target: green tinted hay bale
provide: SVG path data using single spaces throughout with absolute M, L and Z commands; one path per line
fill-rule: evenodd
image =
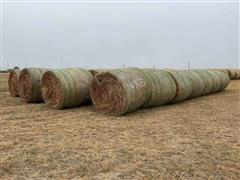
M 22 99 L 26 102 L 30 103 L 31 102 L 43 102 L 42 96 L 41 93 L 41 81 L 43 74 L 49 69 L 37 68 L 26 68 L 21 71 L 18 84 L 19 86 L 19 94 Z
M 83 69 L 75 68 L 67 68 L 69 69 L 54 70 L 48 71 L 44 73 L 42 80 L 42 92 L 44 101 L 51 107 L 57 109 L 61 109 L 75 107 L 86 103 L 90 101 L 90 88 L 93 78 L 92 74 L 87 70 Z
M 205 95 L 210 94 L 210 93 L 213 88 L 213 80 L 210 75 L 210 74 L 205 71 L 207 70 L 195 70 L 195 72 L 199 74 L 199 75 L 202 79 L 204 83 L 204 90 L 202 94 L 203 95 Z
M 9 91 L 11 96 L 16 97 L 20 96 L 19 95 L 18 88 L 18 81 L 21 71 L 22 70 L 14 70 L 10 72 L 8 81 L 8 85 Z
M 229 74 L 229 72 L 225 69 L 217 69 L 215 70 L 220 71 L 226 73 L 228 76 Z
M 90 92 L 92 101 L 97 111 L 100 112 L 117 116 L 127 113 L 142 107 L 149 98 L 151 94 L 150 88 L 150 84 L 147 76 L 142 69 L 134 68 L 125 68 L 123 69 L 117 69 L 105 72 L 100 73 L 95 76 Z
M 218 91 L 220 88 L 221 84 L 221 80 L 219 74 L 218 75 L 217 71 L 213 70 L 205 70 L 210 76 L 212 80 L 213 84 L 213 86 L 210 92 L 210 93 L 214 93 Z
M 148 74 L 150 85 L 149 89 L 151 89 L 151 95 L 147 102 L 144 105 L 144 107 L 148 107 L 159 106 L 165 104 L 170 103 L 175 96 L 176 94 L 176 86 L 175 82 L 169 72 L 163 70 L 151 69 L 144 69 L 144 71 Z
M 230 82 L 230 78 L 229 75 L 223 72 L 215 71 L 217 73 L 220 80 L 220 85 L 218 90 L 216 91 L 218 92 L 222 91 L 228 86 Z
M 205 85 L 204 81 L 201 77 L 199 73 L 194 70 L 186 71 L 189 73 L 187 73 L 189 77 L 192 81 L 193 85 L 193 89 L 191 94 L 190 97 L 191 98 L 197 97 L 202 95 L 204 93 Z
M 189 77 L 188 72 L 180 70 L 165 70 L 170 73 L 174 80 L 176 84 L 177 90 L 176 94 L 171 103 L 175 103 L 180 102 L 189 98 L 190 98 L 191 95 L 193 90 L 193 83 L 191 79 Z

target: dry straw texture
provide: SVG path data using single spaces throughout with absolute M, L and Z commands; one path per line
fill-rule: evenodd
M 201 77 L 201 76 L 198 72 L 194 70 L 189 70 L 191 71 L 187 71 L 187 74 L 191 80 L 193 84 L 193 87 L 192 92 L 189 97 L 190 98 L 198 97 L 199 96 L 203 95 L 205 89 L 205 85 L 204 81 Z
M 54 70 L 48 71 L 43 75 L 42 84 L 42 92 L 44 100 L 50 107 L 57 109 L 62 109 L 66 108 L 75 107 L 83 104 L 90 101 L 90 88 L 93 78 L 92 74 L 87 70 L 83 69 L 75 68 L 67 68 L 69 69 Z
M 42 105 L 21 103 L 18 98 L 13 98 L 8 95 L 7 79 L 8 81 L 8 73 L 0 73 L 0 102 L 1 106 L 0 115 L 0 179 L 7 180 L 17 179 L 22 180 L 42 180 L 60 179 L 86 180 L 90 179 L 99 180 L 143 179 L 147 180 L 156 179 L 226 179 L 239 180 L 240 174 L 239 125 L 240 81 L 232 81 L 225 92 L 206 97 L 198 98 L 186 103 L 170 106 L 163 106 L 159 108 L 153 108 L 121 117 L 112 117 L 100 115 L 93 110 L 92 106 L 87 106 L 80 108 L 61 111 L 52 110 Z
M 233 80 L 240 79 L 240 70 L 238 69 L 226 69 L 228 72 L 230 79 Z
M 147 73 L 150 84 L 149 88 L 151 91 L 151 95 L 147 102 L 144 103 L 144 107 L 148 107 L 159 106 L 165 104 L 166 104 L 172 101 L 176 94 L 177 88 L 175 83 L 171 75 L 166 71 L 155 69 L 145 69 L 143 70 Z
M 193 70 L 189 71 L 181 70 L 166 70 L 148 69 L 126 68 L 124 69 L 112 70 L 107 72 L 97 73 L 94 79 L 91 90 L 91 97 L 97 111 L 114 115 L 121 115 L 143 107 L 159 106 L 164 104 L 181 102 L 187 99 L 222 91 L 229 84 L 230 80 L 226 73 L 215 70 Z
M 213 79 L 211 78 L 211 74 L 209 73 L 205 70 L 194 70 L 195 72 L 199 74 L 199 75 L 202 79 L 204 83 L 204 89 L 201 95 L 205 95 L 210 94 L 211 90 L 212 92 L 213 86 Z
M 121 115 L 132 111 L 142 107 L 145 102 L 149 99 L 151 93 L 149 89 L 150 85 L 147 75 L 145 74 L 143 70 L 136 68 L 126 68 L 122 69 L 117 69 L 105 72 L 100 73 L 95 76 L 91 89 L 91 97 L 97 111 L 109 114 L 116 115 Z
M 218 90 L 217 91 L 217 92 L 221 92 L 222 91 L 229 85 L 230 81 L 229 75 L 225 72 L 218 71 L 216 70 L 211 70 L 214 71 L 217 75 L 218 73 L 218 76 L 220 80 L 220 85 Z
M 26 102 L 41 102 L 43 101 L 41 93 L 41 81 L 43 74 L 43 73 L 47 71 L 47 69 L 37 68 L 26 68 L 21 71 L 19 79 L 19 94 L 22 99 Z
M 8 85 L 9 91 L 11 96 L 16 97 L 20 96 L 19 95 L 18 88 L 18 81 L 21 71 L 22 70 L 13 70 L 12 72 L 11 70 L 8 81 Z
M 171 102 L 171 103 L 175 103 L 183 101 L 189 98 L 190 98 L 191 95 L 193 90 L 193 82 L 191 78 L 189 76 L 187 71 L 175 70 L 165 70 L 170 73 L 172 77 L 176 84 L 177 88 L 176 94 L 174 98 Z

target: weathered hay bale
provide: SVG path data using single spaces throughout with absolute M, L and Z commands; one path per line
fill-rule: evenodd
M 230 70 L 231 74 L 232 80 L 235 80 L 240 79 L 240 70 L 236 69 L 232 69 Z
M 230 76 L 229 73 L 230 72 L 226 69 L 212 69 L 215 70 L 226 73 L 229 77 Z
M 12 71 L 11 71 L 9 75 L 8 84 L 10 95 L 14 97 L 18 97 L 19 96 L 18 87 L 18 82 L 19 76 L 21 72 L 21 70 L 14 70 Z
M 191 70 L 187 71 L 187 73 L 189 77 L 192 81 L 193 85 L 193 89 L 191 94 L 190 97 L 191 98 L 197 97 L 202 95 L 204 93 L 205 85 L 204 80 L 203 80 L 198 72 L 194 70 Z
M 57 109 L 62 109 L 66 108 L 75 107 L 86 103 L 90 101 L 90 89 L 93 78 L 92 74 L 87 70 L 78 68 L 66 68 L 68 69 L 54 70 L 48 71 L 44 73 L 42 80 L 42 93 L 44 101 L 51 107 Z
M 44 72 L 45 72 L 49 69 L 35 68 L 26 68 L 21 71 L 18 84 L 19 84 L 19 94 L 22 99 L 26 102 L 30 103 L 31 102 L 41 102 L 43 101 L 41 93 L 41 80 Z
M 240 70 L 239 69 L 235 70 L 237 71 L 237 77 L 235 78 L 240 79 Z
M 227 69 L 227 70 L 229 74 L 229 76 L 231 80 L 235 80 L 237 77 L 237 72 L 235 70 L 231 69 Z
M 217 92 L 220 88 L 221 84 L 221 80 L 219 74 L 218 75 L 217 71 L 213 70 L 205 70 L 210 76 L 212 80 L 213 84 L 212 88 L 210 92 L 210 93 L 214 93 Z
M 153 69 L 144 69 L 144 70 L 147 74 L 149 79 L 150 85 L 149 89 L 151 89 L 151 95 L 147 102 L 145 102 L 144 107 L 148 107 L 159 106 L 171 102 L 174 97 L 175 97 L 177 89 L 175 82 L 169 72 L 163 70 Z
M 144 71 L 140 69 L 136 68 L 126 68 L 122 69 L 117 69 L 105 72 L 100 73 L 95 76 L 90 92 L 92 101 L 97 111 L 117 116 L 130 112 L 139 108 L 143 106 L 144 104 L 149 98 L 151 94 L 151 90 L 149 89 L 150 85 L 148 77 Z
M 204 83 L 204 89 L 202 94 L 200 95 L 205 95 L 210 94 L 210 93 L 213 88 L 213 79 L 211 78 L 211 74 L 207 73 L 206 70 L 194 70 L 195 72 L 199 74 L 199 75 L 202 79 Z
M 215 92 L 219 92 L 222 91 L 228 86 L 230 82 L 230 78 L 229 75 L 223 72 L 222 72 L 215 70 L 215 72 L 218 76 L 220 80 L 220 84 L 219 89 Z
M 167 69 L 169 70 L 165 70 L 170 73 L 174 80 L 176 84 L 177 89 L 176 94 L 171 103 L 175 103 L 180 102 L 189 98 L 190 98 L 191 95 L 193 90 L 193 83 L 191 79 L 190 79 L 187 71 L 177 70 L 173 70 Z

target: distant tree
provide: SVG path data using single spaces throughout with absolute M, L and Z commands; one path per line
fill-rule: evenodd
M 16 67 L 15 65 L 14 70 L 16 70 L 20 69 L 17 65 Z

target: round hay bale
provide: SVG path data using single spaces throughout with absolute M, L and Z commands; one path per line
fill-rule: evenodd
M 11 96 L 16 97 L 20 96 L 19 95 L 18 88 L 18 82 L 19 76 L 21 72 L 21 70 L 14 70 L 10 72 L 8 81 L 8 85 L 9 91 Z
M 235 80 L 237 79 L 237 71 L 235 70 L 231 70 L 232 74 L 232 79 Z
M 221 84 L 221 80 L 218 73 L 216 72 L 218 71 L 212 70 L 206 70 L 206 71 L 210 76 L 212 80 L 213 84 L 212 88 L 210 92 L 210 93 L 214 93 L 218 91 L 220 88 Z
M 48 71 L 44 73 L 42 80 L 42 95 L 45 102 L 51 107 L 57 109 L 62 109 L 74 107 L 90 102 L 90 89 L 93 78 L 92 74 L 87 70 L 83 69 L 75 68 L 67 68 L 69 69 L 54 70 Z
M 89 70 L 92 75 L 94 76 L 99 73 L 107 71 L 111 71 L 113 69 L 91 69 Z
M 41 81 L 43 74 L 43 73 L 47 71 L 47 69 L 37 68 L 26 68 L 22 70 L 19 77 L 19 83 L 18 81 L 19 88 L 19 94 L 20 96 L 24 101 L 29 103 L 34 102 L 43 102 L 43 101 L 41 93 Z
M 170 103 L 173 98 L 175 97 L 177 88 L 175 82 L 169 72 L 163 70 L 151 69 L 144 69 L 144 70 L 147 74 L 149 78 L 151 93 L 151 95 L 147 102 L 144 105 L 145 109 L 147 107 L 159 106 L 165 104 Z
M 226 69 L 213 69 L 215 70 L 226 73 L 229 77 L 229 71 Z
M 237 79 L 240 79 L 240 70 L 238 69 L 236 70 L 237 74 Z
M 122 69 L 117 69 L 97 74 L 94 78 L 90 93 L 92 101 L 97 111 L 100 112 L 117 116 L 127 113 L 142 107 L 147 100 L 150 98 L 151 92 L 149 88 L 150 86 L 149 82 L 148 77 L 143 70 L 136 68 L 126 68 Z
M 192 80 L 193 85 L 193 89 L 191 94 L 190 97 L 191 98 L 197 97 L 202 95 L 204 91 L 205 87 L 205 85 L 204 81 L 201 77 L 199 73 L 194 70 L 189 70 L 191 71 L 187 71 L 188 73 L 189 78 Z
M 237 76 L 237 72 L 236 71 L 232 69 L 228 69 L 230 79 L 233 80 L 235 80 Z
M 224 73 L 224 72 L 217 71 L 214 73 L 217 73 L 220 80 L 220 85 L 218 90 L 216 91 L 218 92 L 222 91 L 228 86 L 230 82 L 230 78 L 228 74 Z
M 190 79 L 187 71 L 177 70 L 165 70 L 170 73 L 174 80 L 176 84 L 177 89 L 176 94 L 171 103 L 175 103 L 180 102 L 189 98 L 190 98 L 191 95 L 193 90 L 193 83 L 191 79 Z
M 225 70 L 229 73 L 228 74 L 231 81 L 232 79 L 232 75 L 230 70 L 228 69 Z
M 195 70 L 195 72 L 199 74 L 199 75 L 202 79 L 204 83 L 204 89 L 202 94 L 200 95 L 205 95 L 210 94 L 210 93 L 213 88 L 213 80 L 210 75 L 210 74 L 205 71 L 207 70 Z

